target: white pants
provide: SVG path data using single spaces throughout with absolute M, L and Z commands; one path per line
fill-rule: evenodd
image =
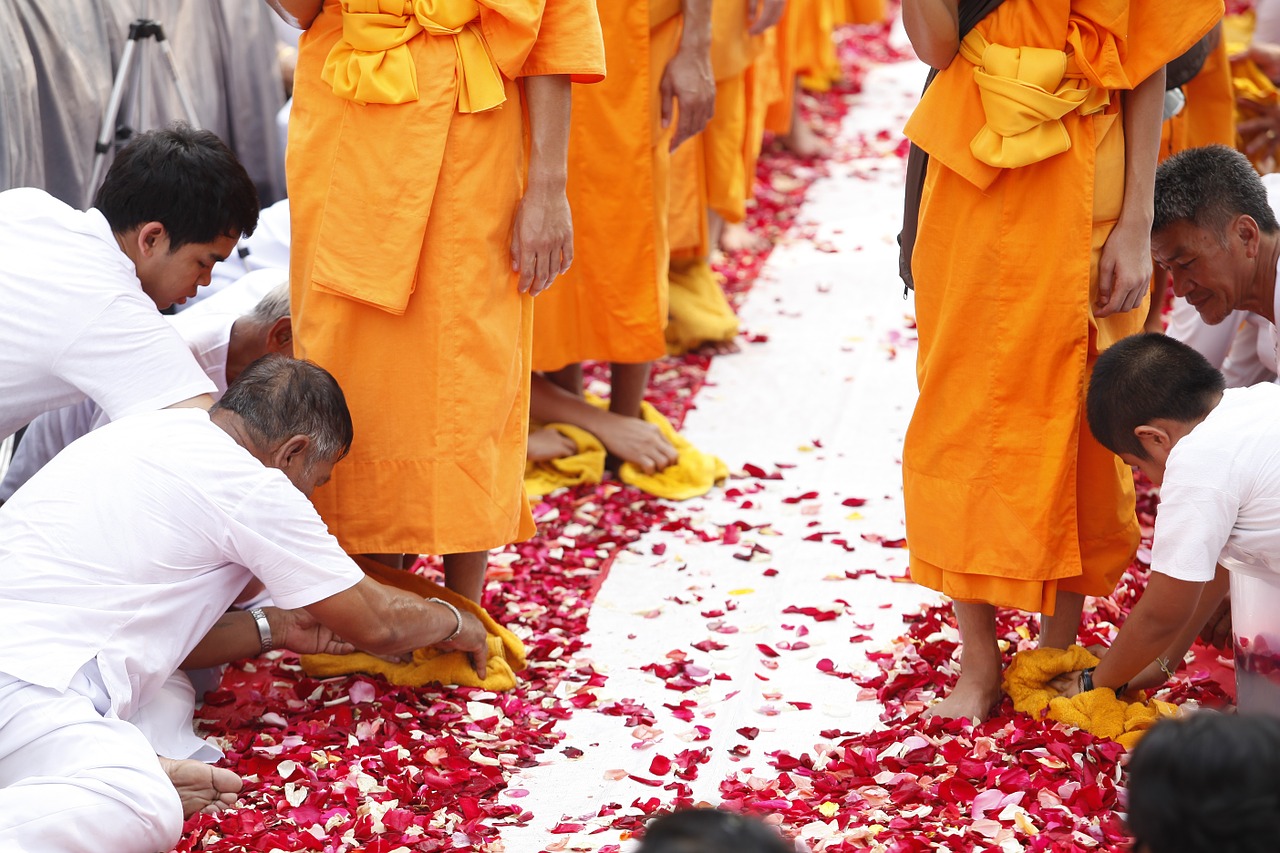
M 183 822 L 182 807 L 177 792 L 159 764 L 155 752 L 139 730 L 127 722 L 105 718 L 89 697 L 93 691 L 78 684 L 65 692 L 37 686 L 0 673 L 0 853 L 100 853 L 154 853 L 171 850 L 180 838 Z

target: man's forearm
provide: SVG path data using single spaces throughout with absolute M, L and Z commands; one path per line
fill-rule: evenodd
M 287 23 L 300 29 L 307 29 L 318 15 L 323 6 L 323 0 L 267 0 L 268 5 Z
M 190 653 L 181 665 L 181 669 L 198 669 L 220 665 L 257 656 L 261 650 L 261 638 L 255 618 L 249 611 L 229 611 L 222 616 Z M 279 612 L 276 607 L 263 608 L 272 627 L 273 637 L 280 637 L 283 632 L 279 619 Z
M 1122 93 L 1125 142 L 1125 188 L 1121 218 L 1141 224 L 1149 230 L 1153 217 L 1154 195 L 1154 180 L 1158 157 L 1162 125 L 1165 73 L 1162 66 L 1134 89 Z
M 712 25 L 712 0 L 681 0 L 683 22 L 680 49 L 709 52 L 711 43 Z
M 1115 641 L 1099 663 L 1093 675 L 1094 687 L 1118 688 L 1132 680 L 1145 668 L 1170 648 L 1183 632 L 1196 610 L 1204 584 L 1177 580 L 1153 571 L 1146 590 L 1121 627 Z
M 530 76 L 524 79 L 525 93 L 529 117 L 531 144 L 530 148 L 529 179 L 530 189 L 563 192 L 567 178 L 567 164 L 571 110 L 571 84 L 568 75 Z
M 959 50 L 958 0 L 904 0 L 902 8 L 903 24 L 913 48 L 920 59 L 929 65 L 940 70 L 948 66 Z

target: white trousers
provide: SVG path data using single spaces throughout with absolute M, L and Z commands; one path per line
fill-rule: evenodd
M 0 853 L 154 853 L 171 850 L 180 838 L 183 822 L 182 807 L 177 792 L 159 764 L 155 751 L 137 728 L 127 722 L 105 718 L 89 697 L 93 689 L 77 684 L 65 692 L 37 686 L 0 673 Z

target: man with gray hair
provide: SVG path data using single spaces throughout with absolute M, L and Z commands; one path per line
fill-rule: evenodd
M 122 418 L 76 441 L 47 465 L 0 512 L 0 707 L 0 849 L 144 853 L 171 849 L 179 837 L 184 816 L 233 803 L 241 783 L 234 773 L 188 760 L 160 760 L 142 734 L 126 720 L 158 692 L 181 663 L 248 656 L 274 647 L 277 627 L 248 613 L 226 614 L 227 608 L 251 579 L 260 579 L 280 609 L 299 615 L 281 643 L 301 652 L 356 648 L 391 656 L 428 646 L 465 652 L 482 678 L 487 665 L 486 630 L 476 617 L 445 604 L 381 585 L 365 577 L 329 533 L 308 499 L 350 447 L 353 433 L 345 398 L 333 377 L 314 364 L 281 356 L 266 356 L 245 369 L 209 413 L 197 408 L 165 409 Z
M 292 339 L 287 272 L 263 271 L 250 274 L 201 303 L 170 318 L 170 322 L 187 344 L 193 356 L 215 387 L 212 397 L 216 401 L 244 367 L 268 353 L 291 354 Z M 0 503 L 9 500 L 15 492 L 54 456 L 73 441 L 108 422 L 109 418 L 97 401 L 86 399 L 79 403 L 42 414 L 28 426 L 0 483 Z

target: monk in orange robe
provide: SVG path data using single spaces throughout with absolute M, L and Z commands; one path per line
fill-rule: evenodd
M 768 107 L 765 125 L 786 148 L 801 157 L 816 157 L 825 150 L 825 144 L 819 135 L 801 116 L 799 110 L 799 93 L 802 86 L 825 92 L 840 75 L 833 38 L 837 17 L 836 0 L 789 0 L 778 27 L 776 66 L 780 77 L 782 97 Z
M 307 29 L 300 42 L 287 161 L 292 220 L 292 306 L 296 354 L 329 368 L 343 387 L 360 438 L 329 484 L 313 496 L 318 509 L 346 551 L 400 560 L 400 555 L 442 554 L 449 588 L 479 602 L 489 550 L 530 535 L 534 529 L 522 486 L 527 427 L 533 295 L 545 288 L 572 260 L 572 226 L 564 187 L 571 79 L 589 83 L 604 77 L 603 42 L 592 0 L 271 0 Z
M 960 681 L 932 715 L 984 720 L 1001 697 L 1001 657 L 996 636 L 996 606 L 1041 611 L 1041 645 L 1062 649 L 1075 640 L 1085 595 L 1108 595 L 1131 560 L 1139 538 L 1130 469 L 1096 443 L 1081 420 L 1085 379 L 1100 348 L 1141 329 L 1151 273 L 1150 234 L 1166 62 L 1182 54 L 1222 17 L 1221 0 L 1191 0 L 1176 4 L 1132 3 L 1127 0 L 1041 0 L 1033 5 L 1006 1 L 960 41 L 956 0 L 904 0 L 903 21 L 919 57 L 940 71 L 907 124 L 906 134 L 929 155 L 911 269 L 915 280 L 920 396 L 907 433 L 903 461 L 907 536 L 913 580 L 952 597 L 962 640 Z
M 646 0 L 602 4 L 599 11 L 612 74 L 602 85 L 576 88 L 573 94 L 574 123 L 570 134 L 568 191 L 571 207 L 580 213 L 573 268 L 540 300 L 534 319 L 533 368 L 567 391 L 582 396 L 582 360 L 611 362 L 610 412 L 638 419 L 652 361 L 665 353 L 664 327 L 667 315 L 668 211 L 670 152 L 705 127 L 715 105 L 710 57 L 711 0 Z M 643 460 L 619 457 L 620 461 L 644 464 Z

